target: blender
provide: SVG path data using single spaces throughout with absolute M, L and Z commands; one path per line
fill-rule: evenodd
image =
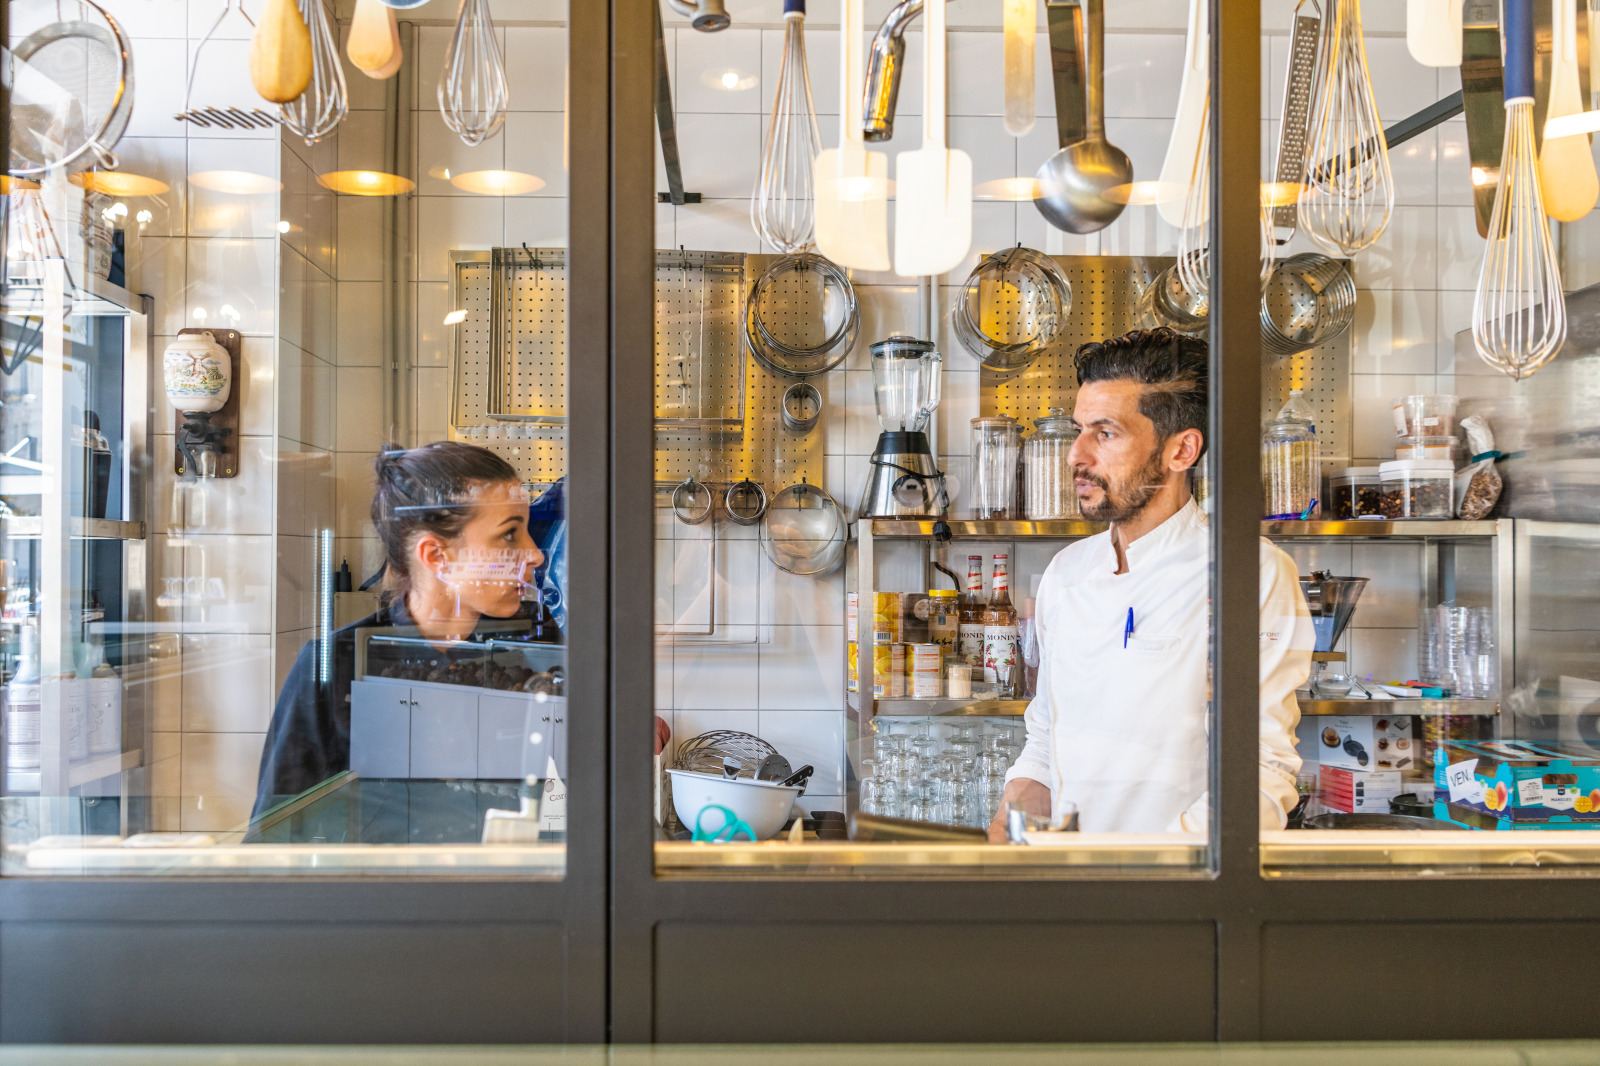
M 1315 641 L 1309 690 L 1312 697 L 1337 699 L 1347 697 L 1360 688 L 1343 664 L 1347 661 L 1346 653 L 1333 650 L 1351 621 L 1356 604 L 1369 579 L 1352 577 L 1335 577 L 1328 571 L 1314 571 L 1310 577 L 1300 579 L 1314 627 Z M 1361 689 L 1360 698 L 1368 694 Z
M 869 471 L 857 515 L 868 518 L 941 518 L 948 507 L 943 471 L 937 470 L 925 429 L 940 400 L 940 355 L 933 342 L 896 334 L 870 346 L 877 415 L 882 431 L 869 463 Z

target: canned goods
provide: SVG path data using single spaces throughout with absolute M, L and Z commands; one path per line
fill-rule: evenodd
M 872 627 L 872 640 L 874 644 L 896 644 L 901 640 L 902 602 L 899 593 L 875 593 L 874 597 Z
M 859 640 L 859 627 L 858 623 L 859 609 L 859 596 L 855 593 L 847 593 L 846 616 L 847 642 L 853 643 Z
M 873 649 L 874 672 L 873 689 L 875 698 L 904 698 L 906 690 L 905 673 L 905 644 L 876 644 Z

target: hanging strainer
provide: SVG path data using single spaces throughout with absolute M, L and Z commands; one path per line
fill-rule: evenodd
M 1209 299 L 1207 295 L 1190 293 L 1184 286 L 1174 265 L 1163 269 L 1143 290 L 1136 308 L 1136 322 L 1142 328 L 1167 327 L 1189 335 L 1201 335 L 1207 330 L 1209 322 Z
M 1263 350 L 1271 355 L 1286 356 L 1299 354 L 1335 338 L 1347 330 L 1353 321 L 1357 297 L 1356 285 L 1348 270 L 1339 262 L 1317 253 L 1304 253 L 1289 257 L 1278 264 L 1263 294 L 1260 314 Z
M 832 497 L 820 488 L 803 481 L 779 491 L 769 502 L 760 527 L 760 540 L 764 551 L 773 564 L 787 572 L 804 576 L 820 575 L 832 571 L 843 558 L 848 521 L 843 510 Z
M 964 346 L 984 367 L 1001 372 L 1025 369 L 1055 342 L 1063 330 L 1073 301 L 1070 283 L 1053 259 L 1033 250 L 1019 246 L 983 257 L 968 278 L 950 311 L 951 329 Z
M 858 297 L 846 273 L 829 259 L 811 252 L 780 257 L 754 281 L 749 295 L 746 314 L 746 334 L 752 352 L 758 360 L 777 373 L 802 378 L 824 373 L 842 362 L 855 344 L 860 317 Z
M 79 18 L 70 22 L 60 16 L 13 46 L 8 80 L 11 88 L 10 173 L 19 176 L 34 176 L 61 165 L 76 170 L 95 165 L 114 169 L 119 163 L 112 150 L 126 130 L 133 108 L 133 68 L 131 48 L 120 26 L 107 12 L 90 0 L 78 0 Z

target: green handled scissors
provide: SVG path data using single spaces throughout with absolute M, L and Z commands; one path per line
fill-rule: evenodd
M 703 842 L 732 842 L 738 833 L 744 833 L 749 841 L 753 842 L 757 840 L 752 828 L 728 807 L 715 804 L 709 804 L 701 809 L 697 817 L 692 840 Z M 707 831 L 703 824 L 705 814 L 712 811 L 720 811 L 724 817 L 724 825 L 715 831 Z

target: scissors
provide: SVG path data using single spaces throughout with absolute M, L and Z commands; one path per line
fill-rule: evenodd
M 752 843 L 757 840 L 752 828 L 728 807 L 715 804 L 709 804 L 701 809 L 697 817 L 692 839 L 695 841 L 720 843 L 733 841 L 738 833 L 744 833 Z M 724 825 L 713 831 L 708 831 L 703 824 L 705 814 L 712 811 L 720 811 L 724 817 Z

